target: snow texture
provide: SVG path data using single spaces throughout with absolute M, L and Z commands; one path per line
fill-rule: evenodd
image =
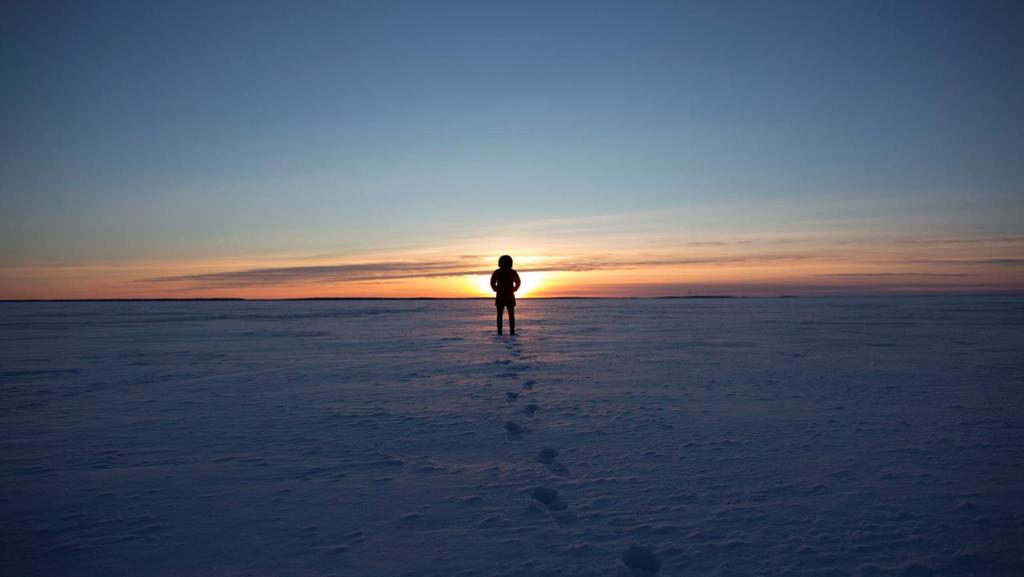
M 492 335 L 493 309 L 489 301 L 0 303 L 0 576 L 100 576 L 625 576 L 637 574 L 727 576 L 754 575 L 1024 575 L 1024 299 L 1016 297 L 877 297 L 855 298 L 688 300 L 524 300 L 518 310 L 519 336 Z

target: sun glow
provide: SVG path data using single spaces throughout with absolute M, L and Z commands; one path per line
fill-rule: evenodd
M 519 290 L 516 293 L 517 298 L 536 296 L 536 294 L 543 285 L 544 280 L 548 273 L 544 272 L 519 272 L 521 283 Z M 475 291 L 482 296 L 493 296 L 494 294 L 489 284 L 490 280 L 490 276 L 473 276 L 472 280 Z

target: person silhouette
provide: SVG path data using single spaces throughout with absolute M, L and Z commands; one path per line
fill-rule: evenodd
M 516 304 L 515 293 L 521 286 L 521 281 L 517 272 L 512 268 L 513 262 L 512 257 L 508 255 L 502 255 L 498 261 L 499 268 L 493 272 L 490 281 L 491 289 L 496 292 L 495 303 L 497 310 L 497 331 L 499 335 L 503 333 L 503 309 L 508 308 L 510 335 L 515 335 L 515 318 L 514 309 Z

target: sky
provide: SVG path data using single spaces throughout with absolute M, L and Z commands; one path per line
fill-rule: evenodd
M 14 0 L 0 5 L 0 299 L 378 296 L 487 296 L 487 279 L 501 254 L 511 254 L 524 279 L 523 296 L 794 295 L 1024 292 L 1024 20 L 1024 3 L 974 1 L 447 2 L 75 1 Z

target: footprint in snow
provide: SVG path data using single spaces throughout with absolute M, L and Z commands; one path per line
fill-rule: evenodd
M 519 397 L 519 393 L 515 392 L 506 392 L 506 399 L 509 403 L 510 402 L 516 401 Z
M 652 551 L 645 547 L 635 545 L 630 547 L 623 553 L 622 560 L 624 565 L 636 575 L 640 576 L 657 574 L 661 568 L 661 562 L 659 557 Z
M 556 460 L 559 453 L 554 449 L 549 447 L 545 447 L 540 450 L 536 457 L 537 461 L 545 465 L 550 472 L 556 475 L 563 476 L 567 476 L 569 473 L 568 469 L 562 464 Z
M 537 381 L 534 380 L 529 380 L 522 383 L 522 388 L 526 390 L 532 390 Z
M 548 447 L 544 447 L 538 452 L 537 456 L 537 460 L 542 463 L 550 465 L 553 464 L 559 453 L 555 449 Z
M 558 490 L 546 487 L 535 487 L 530 494 L 531 498 L 539 502 L 552 511 L 561 511 L 567 509 L 567 504 L 559 498 Z
M 539 409 L 539 405 L 531 403 L 526 405 L 522 408 L 522 412 L 529 417 L 533 417 Z
M 507 421 L 504 423 L 504 427 L 508 435 L 509 439 L 516 440 L 520 439 L 525 429 L 517 423 L 511 421 Z

